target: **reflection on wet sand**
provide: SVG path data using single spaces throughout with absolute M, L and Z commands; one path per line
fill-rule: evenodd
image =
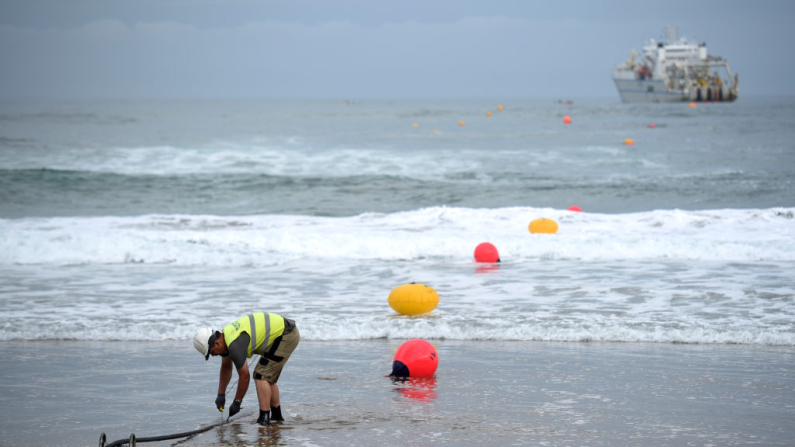
M 494 264 L 478 264 L 475 268 L 475 273 L 480 274 L 488 273 L 492 273 L 498 271 L 500 268 L 500 264 L 492 263 Z
M 259 446 L 270 446 L 279 445 L 281 438 L 281 428 L 279 423 L 275 423 L 267 426 L 260 426 L 258 429 L 258 437 L 256 445 Z
M 266 426 L 258 424 L 252 419 L 245 419 L 220 427 L 218 431 L 218 445 L 227 446 L 232 446 L 241 445 L 242 441 L 245 445 L 268 446 L 272 446 L 281 444 L 281 430 L 288 427 L 282 427 L 282 423 L 273 423 Z
M 418 378 L 408 377 L 390 377 L 395 386 L 393 390 L 406 398 L 417 401 L 423 401 L 427 402 L 432 401 L 437 398 L 437 380 L 435 376 Z

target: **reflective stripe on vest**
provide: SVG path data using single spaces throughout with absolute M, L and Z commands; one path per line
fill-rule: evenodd
M 249 351 L 252 355 L 258 353 L 256 349 L 256 343 L 257 339 L 256 332 L 256 324 L 255 319 L 253 314 L 248 315 L 251 333 L 250 336 L 250 347 Z M 266 314 L 266 320 L 270 317 Z
M 260 351 L 256 349 L 256 343 L 257 339 L 256 330 L 256 325 L 255 318 L 253 314 L 248 315 L 251 330 L 250 339 L 251 337 L 250 348 L 251 355 L 256 354 L 262 355 L 266 348 L 270 337 L 270 313 L 264 313 L 264 317 L 266 329 L 264 341 L 260 347 Z

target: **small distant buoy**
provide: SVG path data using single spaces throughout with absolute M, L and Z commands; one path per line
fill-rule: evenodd
M 463 127 L 464 125 L 465 127 L 465 123 L 464 121 L 460 121 L 459 120 L 458 125 Z
M 388 302 L 391 308 L 397 312 L 404 315 L 415 315 L 427 313 L 436 308 L 439 302 L 439 297 L 437 292 L 432 288 L 423 284 L 412 283 L 399 286 L 392 290 L 388 298 Z
M 440 130 L 438 129 L 433 129 L 433 132 L 437 134 L 441 133 L 440 132 Z
M 696 107 L 696 103 L 692 102 L 689 105 L 690 108 L 694 108 Z
M 634 145 L 634 140 L 630 138 L 628 138 L 623 141 L 624 144 L 629 146 Z
M 563 120 L 564 124 L 570 124 L 571 122 L 571 118 L 568 116 L 564 116 Z
M 530 223 L 528 228 L 531 233 L 553 234 L 558 231 L 558 225 L 554 220 L 544 218 L 540 218 L 535 220 Z
M 414 127 L 418 127 L 418 123 L 415 122 L 411 125 Z
M 499 254 L 498 251 L 494 245 L 488 242 L 483 242 L 477 246 L 474 252 L 474 256 L 476 261 L 482 263 L 493 263 L 500 262 Z
M 656 128 L 656 124 L 655 123 L 651 123 L 650 125 L 649 123 L 649 127 L 653 129 Z
M 504 109 L 503 104 L 502 106 L 501 104 L 497 106 L 497 109 L 501 111 L 502 110 Z
M 487 111 L 486 114 L 486 116 L 490 116 L 489 117 L 493 116 L 493 113 L 491 111 Z
M 429 377 L 435 374 L 438 367 L 438 353 L 431 343 L 422 339 L 412 339 L 403 343 L 398 349 L 395 355 L 393 363 L 393 368 L 390 376 L 403 377 Z
M 582 212 L 582 209 L 578 206 L 575 205 L 570 207 L 567 209 L 570 211 L 578 212 Z

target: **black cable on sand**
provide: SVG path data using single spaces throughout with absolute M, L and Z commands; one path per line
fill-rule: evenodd
M 134 446 L 137 442 L 142 442 L 140 443 L 161 441 L 187 437 L 205 432 L 232 421 L 229 417 L 227 420 L 222 420 L 216 423 L 191 431 L 173 434 L 152 437 L 138 438 L 132 433 L 128 439 L 123 439 L 115 441 L 109 444 L 105 444 L 106 440 L 105 432 L 101 434 L 98 447 L 114 447 L 126 445 Z M 251 358 L 249 365 L 249 369 L 257 362 L 260 356 L 255 354 Z M 237 380 L 227 387 L 225 394 L 229 394 L 229 391 L 239 382 L 239 376 Z M 251 411 L 239 414 L 242 415 L 251 413 Z
M 100 438 L 99 447 L 116 447 L 126 445 L 135 445 L 136 443 L 140 443 L 162 441 L 186 437 L 206 432 L 212 429 L 233 421 L 232 419 L 227 419 L 200 428 L 192 431 L 158 436 L 150 437 L 138 438 L 133 434 L 131 434 L 130 438 L 114 441 L 108 444 L 105 444 L 105 435 L 103 432 Z M 242 415 L 251 413 L 251 411 L 240 414 Z

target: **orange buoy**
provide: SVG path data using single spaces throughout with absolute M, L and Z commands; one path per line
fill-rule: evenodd
M 567 209 L 570 211 L 578 212 L 582 212 L 582 209 L 578 206 L 575 205 L 570 207 Z
M 553 234 L 558 231 L 558 224 L 553 220 L 544 218 L 540 218 L 535 220 L 530 223 L 528 228 L 531 233 Z
M 488 242 L 483 242 L 477 246 L 474 252 L 474 256 L 476 261 L 482 263 L 493 263 L 500 262 L 499 254 L 495 246 Z
M 501 104 L 497 106 L 497 109 L 501 111 L 502 110 L 504 109 L 503 104 L 502 106 Z
M 414 127 L 418 127 L 418 123 L 415 122 L 411 125 Z
M 489 117 L 493 116 L 493 113 L 491 111 L 487 111 L 486 114 L 486 116 L 490 116 Z
M 568 116 L 564 116 L 563 120 L 564 124 L 570 124 L 571 122 L 571 118 Z
M 623 141 L 624 144 L 629 146 L 634 145 L 634 140 L 630 138 L 628 138 Z
M 690 108 L 694 108 L 696 107 L 696 103 L 692 102 L 689 105 Z
M 402 285 L 397 287 L 391 291 L 388 298 L 388 302 L 391 308 L 397 312 L 404 315 L 415 315 L 427 313 L 433 310 L 439 304 L 439 297 L 437 292 L 432 288 L 423 284 L 412 283 Z
M 403 377 L 429 377 L 435 374 L 438 367 L 438 353 L 432 344 L 422 339 L 412 339 L 405 342 L 398 348 L 393 361 L 393 368 L 390 376 Z
M 464 121 L 460 121 L 459 120 L 458 125 L 463 127 L 464 125 L 465 127 L 465 123 Z

